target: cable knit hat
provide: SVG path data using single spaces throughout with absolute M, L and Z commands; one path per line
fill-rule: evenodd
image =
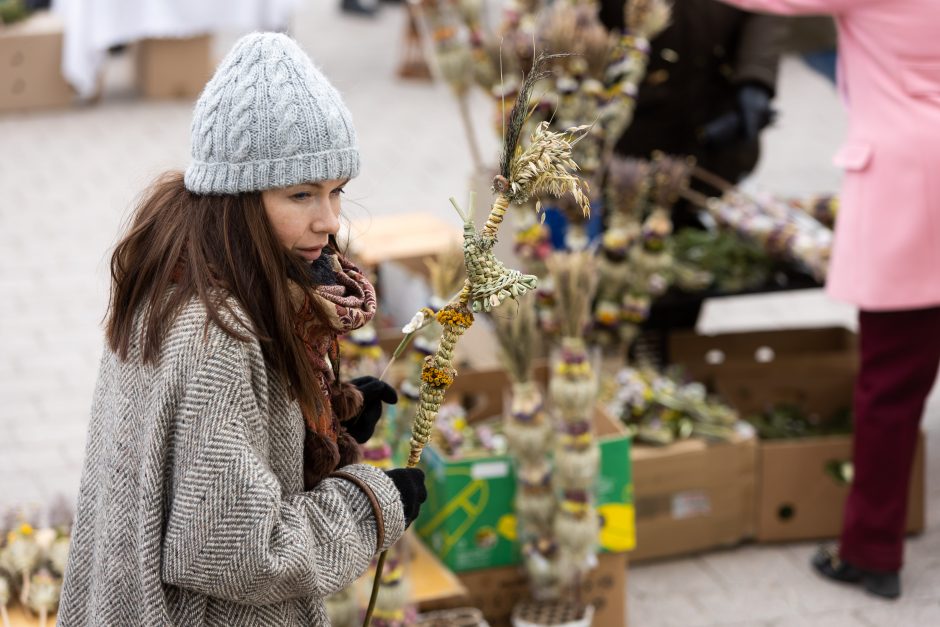
M 292 39 L 285 35 L 273 33 L 254 33 L 241 38 L 223 60 L 203 91 L 195 107 L 192 129 L 192 160 L 185 174 L 185 187 L 196 194 L 232 194 L 290 186 L 305 182 L 355 177 L 359 171 L 358 145 L 350 114 L 338 92 Z

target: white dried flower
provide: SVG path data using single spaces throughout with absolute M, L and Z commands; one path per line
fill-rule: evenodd
M 428 325 L 433 318 L 427 315 L 424 309 L 417 312 L 409 322 L 402 329 L 403 334 L 412 334 Z

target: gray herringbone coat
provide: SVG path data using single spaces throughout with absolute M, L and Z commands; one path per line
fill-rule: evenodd
M 302 491 L 303 419 L 285 384 L 266 369 L 259 343 L 236 341 L 212 323 L 207 328 L 205 307 L 193 302 L 185 308 L 165 339 L 158 363 L 142 365 L 136 341 L 126 362 L 106 349 L 95 392 L 76 520 L 59 616 L 61 626 L 301 626 L 329 624 L 322 598 L 345 587 L 366 570 L 377 549 L 377 520 L 365 491 L 347 479 L 327 478 L 313 492 Z M 399 539 L 406 527 L 399 493 L 385 473 L 363 464 L 344 469 L 370 486 L 384 515 L 384 549 Z

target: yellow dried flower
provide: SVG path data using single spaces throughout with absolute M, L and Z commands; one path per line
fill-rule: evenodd
M 461 310 L 452 306 L 447 306 L 440 310 L 437 315 L 438 322 L 442 325 L 448 325 L 459 326 L 464 328 L 468 328 L 473 324 L 474 318 L 473 314 L 468 310 Z
M 577 516 L 582 516 L 588 513 L 591 507 L 586 503 L 569 500 L 563 500 L 560 507 L 563 512 Z
M 451 373 L 439 368 L 427 364 L 422 368 L 421 379 L 433 387 L 441 388 L 445 388 L 449 386 L 453 383 L 454 378 Z

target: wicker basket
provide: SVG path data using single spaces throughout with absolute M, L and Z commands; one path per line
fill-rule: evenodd
M 455 609 L 442 610 L 419 614 L 415 627 L 490 627 L 480 610 L 473 608 L 457 608 Z
M 594 609 L 591 605 L 585 605 L 564 601 L 525 601 L 515 606 L 512 616 L 512 627 L 590 627 L 593 619 Z

